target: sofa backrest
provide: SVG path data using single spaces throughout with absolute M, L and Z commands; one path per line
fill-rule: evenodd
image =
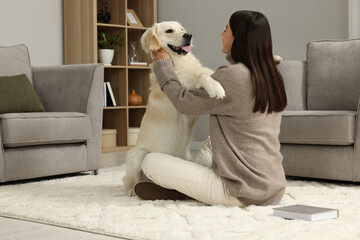
M 307 102 L 308 110 L 349 110 L 356 111 L 360 94 L 360 39 L 355 39 L 353 40 L 346 40 L 338 41 L 334 40 L 310 42 L 307 46 L 307 61 L 308 65 L 307 84 Z
M 305 61 L 285 61 L 278 65 L 278 69 L 282 76 L 284 80 L 285 89 L 287 97 L 287 106 L 284 110 L 306 110 L 306 65 L 307 65 Z
M 20 45 L 13 46 L 7 47 L 1 47 L 0 45 L 0 76 L 10 76 L 23 74 L 25 73 L 28 78 L 33 85 L 33 82 L 32 71 L 30 59 L 27 47 L 23 44 Z

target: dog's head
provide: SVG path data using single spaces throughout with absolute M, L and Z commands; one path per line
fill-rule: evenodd
M 149 53 L 156 50 L 163 49 L 171 55 L 185 55 L 191 52 L 191 46 L 192 34 L 187 33 L 183 26 L 179 23 L 174 21 L 165 21 L 167 22 L 156 23 L 142 35 L 141 40 L 141 44 L 144 50 Z

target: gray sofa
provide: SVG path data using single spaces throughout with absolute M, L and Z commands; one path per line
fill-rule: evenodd
M 283 164 L 286 175 L 291 176 L 360 182 L 360 129 L 359 110 L 360 104 L 359 100 L 360 92 L 360 39 L 341 41 L 324 41 L 310 42 L 307 47 L 307 61 L 285 61 L 278 67 L 284 78 L 288 101 L 288 105 L 283 114 L 281 125 L 280 139 L 283 158 Z
M 0 47 L 0 76 L 10 76 L 25 73 L 32 84 L 38 97 L 45 108 L 45 112 L 9 113 L 0 114 L 0 182 L 34 178 L 46 176 L 93 170 L 98 169 L 101 151 L 101 140 L 103 97 L 103 78 L 104 66 L 97 64 L 74 65 L 47 67 L 31 67 L 29 54 L 25 44 L 11 47 Z

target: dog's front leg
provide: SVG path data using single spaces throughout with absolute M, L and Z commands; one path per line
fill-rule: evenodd
M 212 78 L 208 72 L 209 71 L 205 71 L 200 73 L 198 78 L 200 86 L 198 87 L 201 87 L 205 89 L 208 93 L 211 98 L 214 98 L 221 99 L 225 97 L 225 91 L 219 82 Z
M 141 165 L 143 161 L 143 160 L 148 153 L 146 150 L 134 147 L 135 148 L 130 149 L 126 157 L 126 174 L 123 178 L 124 187 L 130 197 L 135 195 L 134 190 L 134 186 L 140 181 L 141 177 Z

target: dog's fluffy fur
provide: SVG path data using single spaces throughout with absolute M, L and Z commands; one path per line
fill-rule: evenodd
M 141 163 L 148 152 L 160 152 L 175 156 L 184 159 L 190 160 L 190 155 L 188 147 L 193 134 L 194 127 L 197 117 L 193 116 L 179 114 L 165 94 L 161 90 L 156 80 L 155 74 L 151 72 L 150 77 L 151 85 L 151 89 L 145 114 L 142 120 L 141 126 L 136 146 L 129 151 L 126 157 L 126 174 L 123 180 L 125 188 L 129 190 L 129 194 L 133 194 L 133 189 L 136 183 L 140 181 L 141 175 Z M 170 21 L 155 24 L 142 35 L 141 40 L 141 44 L 144 50 L 148 53 L 161 49 L 163 49 L 169 53 L 172 59 L 177 77 L 179 81 L 187 90 L 197 88 L 204 88 L 212 98 L 224 98 L 225 92 L 220 83 L 209 76 L 214 72 L 211 69 L 203 67 L 197 58 L 189 51 L 191 46 L 191 36 L 187 33 L 182 25 L 177 22 Z

